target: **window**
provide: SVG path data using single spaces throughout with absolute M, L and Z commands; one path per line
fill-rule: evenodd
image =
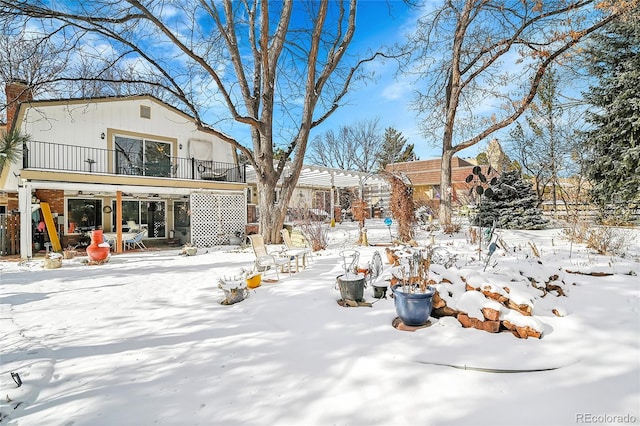
M 168 142 L 161 142 L 130 137 L 116 136 L 115 141 L 116 156 L 115 161 L 116 169 L 117 173 L 142 176 L 169 177 L 171 172 L 171 144 Z
M 102 226 L 102 200 L 92 199 L 68 199 L 67 202 L 68 233 L 75 233 L 86 232 Z

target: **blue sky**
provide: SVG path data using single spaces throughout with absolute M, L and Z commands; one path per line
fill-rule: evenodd
M 439 141 L 428 140 L 421 133 L 419 127 L 420 118 L 415 111 L 410 109 L 410 105 L 413 100 L 413 82 L 406 76 L 396 75 L 396 65 L 392 61 L 380 62 L 370 65 L 368 70 L 374 70 L 376 78 L 365 85 L 361 84 L 347 96 L 347 105 L 341 107 L 324 123 L 313 131 L 311 137 L 321 134 L 330 129 L 336 129 L 340 126 L 373 119 L 379 118 L 379 125 L 383 132 L 386 127 L 392 127 L 401 132 L 415 147 L 415 151 L 420 160 L 441 157 L 441 149 Z M 409 10 L 402 1 L 366 0 L 358 3 L 356 38 L 351 47 L 353 52 L 365 52 L 376 49 L 383 45 L 391 45 L 396 42 L 401 43 L 406 33 L 411 31 L 421 12 L 414 10 Z M 483 149 L 485 144 L 481 143 L 460 153 L 461 157 L 474 157 Z
M 375 79 L 364 84 L 360 83 L 355 89 L 350 91 L 346 99 L 347 105 L 342 106 L 324 123 L 312 132 L 312 138 L 330 129 L 336 129 L 340 126 L 379 118 L 379 126 L 382 131 L 389 126 L 401 132 L 415 146 L 415 150 L 420 159 L 439 157 L 442 149 L 428 142 L 419 131 L 419 119 L 415 111 L 409 110 L 413 96 L 411 86 L 408 78 L 396 75 L 396 64 L 392 61 L 379 61 L 368 66 L 367 71 L 374 70 Z M 376 50 L 382 45 L 391 45 L 396 42 L 402 42 L 404 36 L 412 27 L 418 14 L 415 10 L 410 10 L 400 1 L 369 0 L 360 2 L 358 6 L 356 37 L 351 47 L 353 52 L 366 52 Z

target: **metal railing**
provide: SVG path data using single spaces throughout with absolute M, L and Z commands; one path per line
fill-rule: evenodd
M 54 170 L 104 174 L 157 177 L 174 179 L 207 180 L 246 183 L 246 165 L 238 165 L 231 163 L 176 157 L 165 157 L 146 161 L 141 153 L 131 154 L 123 151 L 35 141 L 29 141 L 23 147 L 23 169 Z

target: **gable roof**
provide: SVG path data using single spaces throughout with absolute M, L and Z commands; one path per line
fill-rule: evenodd
M 196 123 L 196 119 L 191 115 L 151 94 L 135 94 L 133 95 L 120 95 L 96 97 L 65 98 L 49 99 L 33 99 L 21 102 L 18 107 L 18 112 L 17 116 L 21 115 L 24 109 L 22 108 L 44 106 L 67 105 L 80 105 L 90 103 L 99 103 L 116 102 L 136 100 L 149 100 L 182 116 L 189 121 Z M 226 135 L 225 133 L 205 123 L 201 123 L 201 128 L 205 133 L 208 129 L 217 133 Z M 12 127 L 15 127 L 17 120 L 14 120 Z
M 191 120 L 191 121 L 195 121 L 194 117 L 179 109 L 150 94 L 138 94 L 134 95 L 121 95 L 94 97 L 64 98 L 38 99 L 32 99 L 27 101 L 21 102 L 21 105 L 37 106 L 60 105 L 75 105 L 89 103 L 115 102 L 133 100 L 151 100 Z

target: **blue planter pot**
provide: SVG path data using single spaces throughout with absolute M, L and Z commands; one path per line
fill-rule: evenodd
M 394 295 L 394 301 L 396 312 L 399 317 L 405 325 L 412 326 L 419 326 L 426 323 L 432 311 L 432 296 L 434 295 L 435 289 L 429 286 L 426 293 L 406 293 L 402 291 L 402 285 L 396 285 L 391 288 Z

